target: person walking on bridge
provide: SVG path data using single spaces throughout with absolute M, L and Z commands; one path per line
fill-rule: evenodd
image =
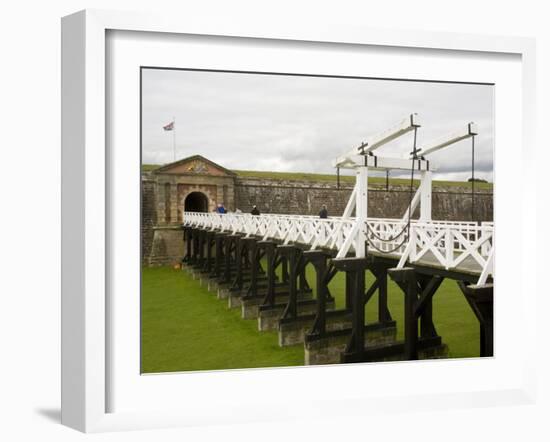
M 256 205 L 254 205 L 251 212 L 252 215 L 260 215 L 260 211 L 258 209 Z
M 326 205 L 323 205 L 322 208 L 319 213 L 319 218 L 324 219 L 328 218 L 328 213 Z

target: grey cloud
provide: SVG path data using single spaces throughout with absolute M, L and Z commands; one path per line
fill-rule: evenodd
M 172 134 L 161 129 L 176 116 L 177 158 L 199 153 L 229 168 L 286 171 L 334 173 L 331 163 L 335 157 L 357 145 L 370 135 L 386 128 L 411 112 L 419 112 L 423 126 L 418 131 L 418 147 L 475 120 L 481 130 L 476 140 L 476 171 L 492 180 L 493 156 L 493 90 L 492 86 L 398 81 L 285 76 L 184 71 L 145 70 L 143 74 L 143 162 L 163 164 L 172 161 Z M 470 176 L 470 144 L 466 140 L 434 155 L 430 159 L 439 165 L 438 178 L 453 176 L 460 180 Z M 405 157 L 412 148 L 412 133 L 381 149 L 378 154 Z

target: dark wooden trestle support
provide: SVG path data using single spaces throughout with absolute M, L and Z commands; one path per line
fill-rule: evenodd
M 350 303 L 352 312 L 352 331 L 351 336 L 346 348 L 346 353 L 354 353 L 364 351 L 365 331 L 365 305 L 366 301 L 365 290 L 365 273 L 367 269 L 367 258 L 349 258 L 347 259 L 340 259 L 333 260 L 335 268 L 346 273 L 346 300 Z
M 238 292 L 234 292 L 230 293 L 228 304 L 230 308 L 239 307 L 242 309 L 243 302 L 247 304 L 258 302 L 256 298 L 260 297 L 259 290 L 261 289 L 260 282 L 264 282 L 270 278 L 262 268 L 261 260 L 266 256 L 265 246 L 269 247 L 268 242 L 263 242 L 254 237 L 241 238 L 245 245 L 249 262 L 249 271 L 246 278 L 243 278 L 242 285 L 242 289 Z
M 276 247 L 279 253 L 287 270 L 286 274 L 289 287 L 289 293 L 287 302 L 281 317 L 288 318 L 296 318 L 302 310 L 301 306 L 314 306 L 316 302 L 311 300 L 309 296 L 305 300 L 305 294 L 312 292 L 306 278 L 306 262 L 303 256 L 303 250 L 298 247 L 290 245 L 284 245 Z M 285 276 L 283 275 L 283 281 Z
M 215 247 L 215 236 L 216 232 L 212 230 L 206 230 L 206 260 L 203 266 L 203 270 L 208 276 L 212 272 L 214 259 L 213 250 L 214 245 Z
M 197 258 L 191 266 L 194 278 L 198 278 L 201 285 L 207 285 L 210 289 L 210 281 L 209 274 L 212 268 L 213 260 L 212 252 L 214 233 L 213 231 L 205 229 L 200 229 L 195 233 L 198 237 L 198 251 Z
M 271 241 L 257 241 L 254 256 L 251 262 L 251 267 L 257 269 L 251 277 L 250 284 L 240 299 L 241 311 L 241 316 L 245 319 L 257 319 L 259 315 L 259 310 L 261 305 L 275 306 L 279 297 L 288 295 L 288 262 L 277 253 L 277 247 L 275 242 Z M 266 265 L 265 276 L 261 271 L 261 261 L 265 257 Z M 279 281 L 277 274 L 277 268 L 280 268 L 283 280 Z
M 184 228 L 184 233 L 186 254 L 182 262 L 192 273 L 195 277 L 202 278 L 206 272 L 207 265 L 212 258 L 210 253 L 208 251 L 210 237 L 212 232 L 204 229 L 194 228 Z
M 369 258 L 345 258 L 331 260 L 331 264 L 324 270 L 324 278 L 320 281 L 327 285 L 338 271 L 345 272 L 345 315 L 340 315 L 340 326 L 335 328 L 333 323 L 328 330 L 327 323 L 334 312 L 323 312 L 322 308 L 319 309 L 313 328 L 305 337 L 305 364 L 320 364 L 344 362 L 357 362 L 363 360 L 366 345 L 387 345 L 395 341 L 396 331 L 396 324 L 391 318 L 387 305 L 387 277 L 386 268 L 376 264 Z M 365 317 L 365 307 L 367 303 L 378 290 L 380 304 L 378 321 L 371 324 L 366 324 Z M 375 276 L 375 280 L 365 293 L 366 281 L 365 276 L 368 269 Z
M 289 296 L 289 300 L 277 325 L 280 347 L 304 342 L 306 333 L 310 333 L 314 330 L 326 330 L 327 314 L 332 328 L 341 328 L 349 324 L 351 320 L 348 313 L 343 310 L 334 312 L 334 299 L 329 292 L 328 284 L 334 275 L 327 277 L 327 263 L 332 255 L 325 251 L 317 250 L 309 251 L 299 251 L 299 259 L 295 259 L 295 267 L 294 276 L 299 279 L 297 296 Z M 316 273 L 316 290 L 314 294 L 306 280 L 306 268 L 311 263 Z
M 192 253 L 191 257 L 190 264 L 194 266 L 198 262 L 199 256 L 199 243 L 200 229 L 194 228 L 193 228 L 191 232 L 192 249 Z
M 198 269 L 202 268 L 205 262 L 205 257 L 206 235 L 206 230 L 202 229 L 198 229 L 197 236 L 198 236 L 198 240 L 197 244 L 198 248 L 197 260 L 195 264 Z
M 243 294 L 240 298 L 243 318 L 252 319 L 258 318 L 259 330 L 269 330 L 276 327 L 276 322 L 281 316 L 289 302 L 296 307 L 301 305 L 303 294 L 310 291 L 305 278 L 305 269 L 297 269 L 300 265 L 299 260 L 301 249 L 294 246 L 279 246 L 273 241 L 257 241 L 249 247 L 248 255 L 250 259 L 250 277 L 248 287 L 243 287 Z M 261 262 L 265 258 L 266 265 L 265 274 L 262 270 Z M 290 289 L 291 282 L 293 286 L 291 294 Z
M 186 227 L 184 233 L 185 247 L 186 253 L 184 257 L 183 262 L 188 265 L 193 265 L 194 249 L 194 233 L 195 229 L 192 227 Z
M 268 268 L 269 280 L 274 275 L 274 271 L 277 267 L 281 269 L 283 292 L 277 292 L 271 284 L 262 303 L 259 307 L 258 320 L 258 328 L 262 331 L 279 329 L 279 321 L 283 318 L 289 319 L 296 318 L 300 315 L 313 312 L 317 302 L 311 298 L 311 289 L 307 283 L 305 263 L 302 248 L 294 245 L 280 245 L 269 251 L 269 254 L 273 253 L 273 258 L 268 260 Z M 269 269 L 273 268 L 273 272 Z
M 336 268 L 340 271 L 346 272 L 346 300 L 352 312 L 352 332 L 344 352 L 341 356 L 341 362 L 357 362 L 365 360 L 370 360 L 367 345 L 370 347 L 391 344 L 395 341 L 396 323 L 392 319 L 387 303 L 387 266 L 375 262 L 371 257 L 366 258 L 351 258 L 333 261 Z M 366 324 L 365 309 L 367 304 L 378 291 L 378 321 L 371 324 Z M 367 270 L 375 277 L 371 285 L 367 288 L 365 277 Z
M 258 287 L 259 276 L 264 274 L 264 273 L 260 263 L 262 256 L 261 250 L 258 244 L 258 240 L 255 238 L 248 237 L 250 238 L 243 238 L 242 241 L 244 241 L 246 245 L 246 249 L 248 250 L 248 257 L 250 261 L 250 277 L 248 287 L 243 287 L 244 294 L 242 295 L 252 294 L 256 295 Z M 230 301 L 229 308 L 233 307 L 232 299 L 230 296 Z M 240 298 L 238 302 L 240 306 Z
M 213 273 L 210 275 L 212 279 L 219 280 L 222 276 L 222 271 L 225 264 L 224 249 L 225 251 L 225 238 L 229 235 L 225 232 L 218 232 L 214 234 L 215 248 L 215 253 L 214 266 Z
M 256 293 L 259 281 L 265 280 L 265 274 L 260 261 L 262 256 L 258 247 L 258 241 L 256 238 L 241 236 L 236 236 L 232 239 L 234 242 L 234 275 L 231 283 L 227 289 L 224 297 L 228 297 L 228 304 L 229 308 L 237 307 L 243 305 L 243 300 L 253 292 Z
M 190 227 L 184 228 L 184 234 L 186 254 L 182 260 L 182 264 L 186 266 L 195 279 L 197 273 L 200 268 L 200 243 L 199 238 L 201 234 L 201 229 Z
M 236 258 L 236 251 L 237 241 L 240 235 L 228 234 L 224 239 L 224 266 L 222 276 L 220 283 L 225 284 L 230 284 L 232 281 L 233 272 L 235 268 Z
M 334 304 L 334 299 L 331 295 L 328 286 L 330 282 L 336 274 L 337 270 L 332 263 L 328 264 L 331 257 L 332 256 L 322 251 L 309 251 L 304 254 L 306 260 L 312 264 L 315 270 L 316 276 L 316 282 L 317 292 L 316 296 L 317 302 L 317 307 L 312 327 L 309 334 L 313 336 L 317 336 L 321 337 L 325 335 L 327 330 L 327 302 Z M 346 304 L 345 317 L 349 310 L 348 297 L 346 292 Z
M 379 322 L 384 324 L 389 323 L 393 321 L 391 314 L 388 307 L 388 269 L 387 265 L 373 265 L 371 268 L 371 272 L 375 275 L 378 292 L 378 318 Z M 367 303 L 369 299 L 367 299 L 366 302 Z
M 261 249 L 266 259 L 266 265 L 267 283 L 266 292 L 262 304 L 274 305 L 275 299 L 276 270 L 276 244 L 272 241 L 260 241 L 258 244 Z M 256 292 L 250 292 L 246 295 L 250 298 L 256 298 L 259 294 L 256 286 Z
M 389 346 L 383 349 L 377 348 L 365 352 L 362 359 L 369 360 L 380 357 L 389 360 L 413 360 L 446 356 L 447 348 L 441 341 L 441 337 L 437 334 L 432 317 L 432 299 L 444 278 L 439 275 L 426 275 L 417 273 L 414 268 L 406 268 L 399 269 L 389 269 L 388 273 L 404 293 L 404 342 L 396 342 L 393 346 Z M 418 322 L 419 317 L 421 322 L 420 336 L 419 337 Z
M 441 275 L 436 275 L 428 276 L 420 274 L 417 279 L 418 290 L 419 296 L 414 308 L 414 314 L 416 318 L 420 317 L 420 338 L 422 339 L 439 338 L 440 339 L 433 322 L 433 297 L 439 288 L 444 279 Z
M 470 285 L 463 281 L 456 281 L 480 324 L 480 357 L 490 357 L 494 355 L 493 344 L 493 283 L 480 286 Z
M 289 285 L 288 300 L 285 309 L 283 313 L 283 317 L 297 317 L 298 281 L 298 273 L 299 273 L 302 260 L 302 250 L 296 246 L 290 245 L 277 246 L 277 250 L 280 257 L 283 269 L 283 280 L 287 280 Z
M 182 259 L 182 264 L 186 264 L 191 258 L 192 254 L 192 245 L 191 236 L 192 228 L 188 226 L 184 226 L 183 229 L 183 237 L 185 253 L 183 258 Z
M 186 251 L 185 255 L 181 262 L 184 267 L 190 272 L 194 279 L 199 279 L 202 285 L 201 274 L 204 272 L 203 267 L 207 261 L 203 250 L 206 244 L 205 236 L 207 232 L 201 229 L 187 227 L 182 230 L 184 230 L 184 247 Z
M 236 291 L 240 292 L 243 288 L 244 274 L 245 272 L 250 266 L 247 242 L 245 241 L 243 236 L 236 236 L 234 240 L 235 273 L 233 280 L 229 289 L 231 291 Z
M 242 236 L 239 234 L 229 234 L 229 233 L 221 238 L 222 244 L 221 249 L 223 257 L 220 262 L 220 275 L 217 279 L 217 297 L 220 299 L 227 299 L 230 293 L 238 272 L 240 271 L 239 267 L 242 263 L 239 258 L 239 242 Z

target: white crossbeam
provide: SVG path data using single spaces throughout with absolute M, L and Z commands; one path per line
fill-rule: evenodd
M 350 156 L 367 154 L 372 152 L 382 146 L 411 131 L 416 127 L 420 127 L 418 115 L 414 113 L 403 119 L 398 123 L 390 128 L 369 138 L 366 142 L 364 142 L 359 146 L 351 150 L 345 154 L 337 158 L 333 163 L 333 167 L 345 167 L 350 165 Z
M 348 156 L 348 162 L 349 166 L 339 166 L 343 168 L 349 167 L 354 169 L 358 166 L 365 166 L 373 170 L 401 170 L 410 171 L 412 166 L 416 171 L 420 171 L 437 170 L 429 161 L 421 159 L 415 159 L 413 164 L 413 159 L 391 158 L 366 155 L 366 156 L 359 155 Z
M 423 148 L 419 149 L 419 155 L 423 157 L 463 140 L 474 136 L 478 134 L 477 127 L 476 123 L 469 123 L 466 129 L 456 132 L 428 145 Z

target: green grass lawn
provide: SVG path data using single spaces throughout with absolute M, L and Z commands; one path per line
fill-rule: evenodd
M 209 292 L 184 271 L 166 268 L 142 268 L 141 321 L 141 373 L 147 373 L 197 370 L 206 370 L 303 365 L 304 353 L 302 345 L 279 348 L 277 332 L 258 332 L 256 320 L 241 320 L 240 309 L 228 309 L 226 300 L 217 300 L 213 292 Z M 449 347 L 451 358 L 479 356 L 479 327 L 476 319 L 454 281 L 445 280 L 434 298 L 434 322 L 438 332 Z M 398 338 L 402 338 L 403 328 L 403 293 L 390 281 L 388 293 L 389 308 L 398 328 Z M 344 279 L 342 274 L 338 274 L 331 283 L 329 287 L 336 300 L 337 307 L 342 307 L 344 302 L 343 292 Z M 375 295 L 367 306 L 367 322 L 376 320 L 377 300 Z M 308 267 L 308 281 L 315 281 L 312 267 Z M 366 283 L 372 283 L 373 277 L 368 275 Z
M 302 346 L 287 348 L 279 348 L 277 332 L 257 332 L 257 321 L 240 319 L 240 309 L 227 309 L 227 300 L 218 300 L 213 292 L 209 292 L 184 271 L 167 268 L 142 268 L 141 324 L 141 369 L 142 373 L 194 370 L 205 370 L 302 365 L 304 356 Z

